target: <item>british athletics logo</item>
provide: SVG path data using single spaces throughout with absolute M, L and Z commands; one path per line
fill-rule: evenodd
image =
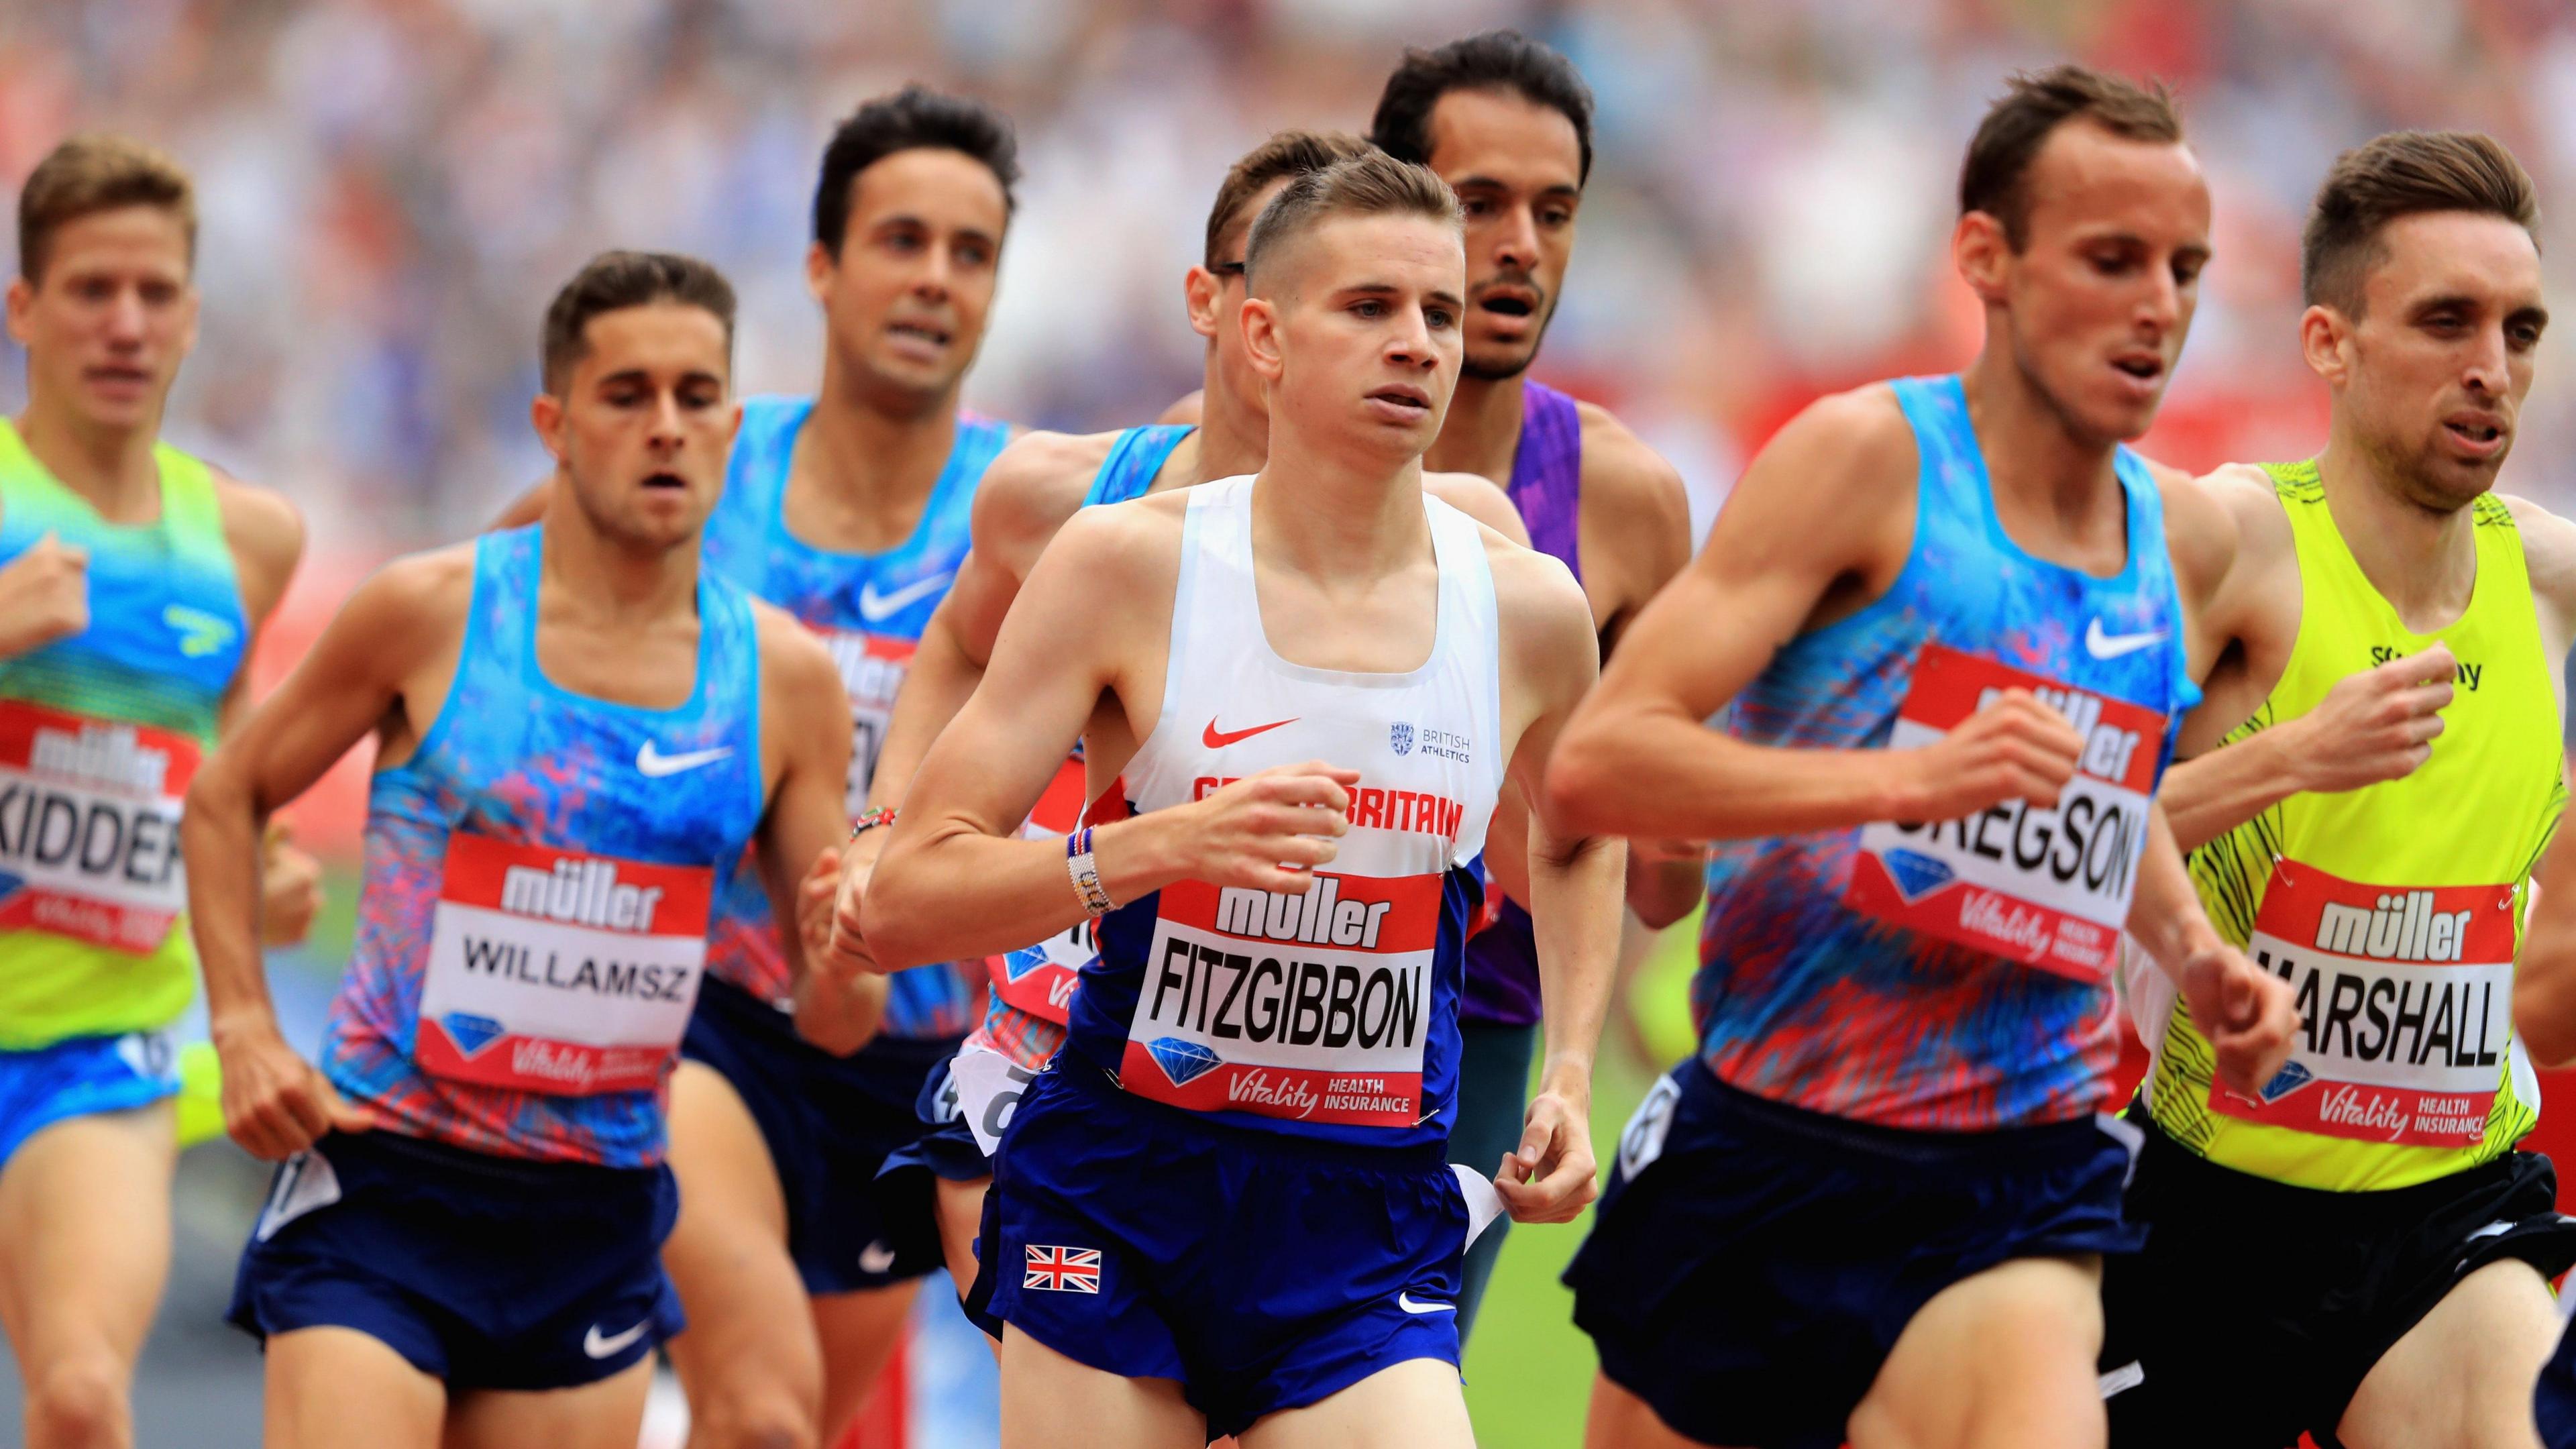
M 1023 1288 L 1096 1294 L 1100 1291 L 1101 1250 L 1024 1244 L 1026 1270 Z

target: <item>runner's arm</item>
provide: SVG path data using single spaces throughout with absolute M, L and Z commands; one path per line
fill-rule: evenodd
M 1521 1143 L 1496 1172 L 1496 1187 L 1518 1221 L 1570 1221 L 1596 1194 L 1596 1164 L 1589 1142 L 1590 1084 L 1620 943 L 1625 844 L 1617 837 L 1556 829 L 1541 811 L 1546 765 L 1564 722 L 1598 678 L 1597 643 L 1581 588 L 1557 560 L 1524 552 L 1496 570 L 1511 675 L 1535 710 L 1516 742 L 1507 784 L 1527 813 L 1530 905 L 1542 993 L 1544 1047 L 1538 1093 L 1527 1110 Z
M 1917 465 L 1912 440 L 1892 397 L 1865 391 L 1821 400 L 1796 418 L 1757 456 L 1716 521 L 1704 550 L 1636 617 L 1595 689 L 1568 722 L 1549 770 L 1550 805 L 1561 827 L 1661 839 L 1735 838 L 1843 828 L 1875 820 L 1932 818 L 1915 750 L 1779 748 L 1752 745 L 1705 726 L 1802 628 L 1837 586 L 1876 577 L 1879 590 L 1893 577 L 1908 545 Z
M 460 570 L 451 556 L 432 555 L 398 561 L 359 588 L 284 683 L 244 719 L 199 770 L 189 790 L 181 830 L 191 924 L 205 982 L 211 1034 L 225 1065 L 224 1098 L 227 1130 L 253 1154 L 274 1159 L 301 1149 L 325 1130 L 365 1125 L 283 1040 L 265 980 L 259 938 L 261 827 L 273 812 L 302 793 L 356 743 L 398 719 L 405 677 L 458 631 L 472 575 L 468 553 Z
M 985 679 L 930 749 L 860 905 L 862 944 L 836 930 L 834 950 L 866 953 L 878 970 L 1003 953 L 1067 930 L 1088 914 L 1068 875 L 1063 842 L 1018 839 L 1018 829 L 1106 694 L 1123 701 L 1149 678 L 1150 698 L 1159 696 L 1178 564 L 1179 512 L 1148 500 L 1083 511 L 1067 524 L 1037 563 L 1001 631 Z M 1265 771 L 1194 802 L 1097 828 L 1092 835 L 1101 884 L 1114 902 L 1128 902 L 1185 877 L 1273 890 L 1303 891 L 1312 867 L 1331 860 L 1357 774 L 1318 766 Z
M 2555 1068 L 2576 1060 L 2576 846 L 2562 830 L 2536 872 L 2528 923 L 2514 967 L 2513 1004 L 2514 1026 L 2530 1056 L 2541 1066 Z
M 218 737 L 228 737 L 248 713 L 251 672 L 260 638 L 290 587 L 307 541 L 302 515 L 281 494 L 242 483 L 218 471 L 215 482 L 225 530 L 250 631 L 241 665 L 219 703 Z M 262 942 L 266 947 L 281 948 L 302 943 L 322 902 L 319 861 L 292 844 L 291 831 L 283 820 L 272 818 L 262 832 Z
M 883 976 L 832 971 L 815 958 L 814 922 L 825 919 L 809 899 L 813 879 L 835 868 L 849 828 L 843 810 L 852 736 L 848 695 L 828 651 L 790 617 L 766 605 L 757 605 L 763 686 L 762 730 L 764 756 L 778 762 L 755 847 L 789 966 L 797 1029 L 809 1042 L 838 1055 L 856 1051 L 874 1036 L 881 1019 L 888 986 Z
M 2206 916 L 2160 803 L 2150 806 L 2146 846 L 2139 867 L 2127 930 L 2183 994 L 2194 1020 L 2214 1048 L 2217 1078 L 2227 1087 L 2253 1100 L 2287 1060 L 2299 1020 L 2288 982 L 2254 965 L 2243 953 L 2220 938 Z

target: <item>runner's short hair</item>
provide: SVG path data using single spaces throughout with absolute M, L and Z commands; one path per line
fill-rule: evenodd
M 2139 82 L 2077 64 L 2062 64 L 2042 71 L 2014 73 L 2007 81 L 2005 93 L 1990 105 L 1966 151 L 1959 182 L 1961 215 L 1981 211 L 2001 221 L 2008 243 L 2017 252 L 2026 244 L 2030 202 L 2026 183 L 2029 170 L 2048 138 L 2064 123 L 2082 120 L 2125 140 L 2176 144 L 2184 139 L 2183 122 L 2170 94 L 2160 81 Z
M 700 308 L 715 316 L 723 326 L 729 360 L 737 305 L 732 286 L 712 264 L 680 254 L 612 250 L 595 255 L 555 296 L 546 313 L 542 345 L 542 373 L 545 390 L 560 397 L 572 370 L 588 355 L 587 323 L 607 312 L 665 302 Z
M 2417 214 L 2453 211 L 2500 216 L 2530 231 L 2537 247 L 2538 208 L 2532 178 L 2504 146 L 2485 133 L 2399 131 L 2382 135 L 2339 156 L 2318 191 L 2303 231 L 2302 272 L 2303 301 L 2330 306 L 2357 320 L 2363 315 L 2366 276 L 2387 257 L 2380 235 L 2391 222 Z
M 1252 282 L 1289 241 L 1334 216 L 1417 215 L 1437 220 L 1454 229 L 1463 227 L 1463 213 L 1454 191 L 1427 167 L 1372 150 L 1296 177 L 1272 200 L 1253 223 L 1245 255 L 1247 282 Z
M 1578 140 L 1580 161 L 1579 180 L 1587 180 L 1593 157 L 1592 123 L 1595 98 L 1578 70 L 1565 55 L 1512 29 L 1498 29 L 1466 37 L 1435 48 L 1410 48 L 1386 82 L 1372 121 L 1371 140 L 1390 154 L 1405 161 L 1429 164 L 1431 116 L 1441 98 L 1455 90 L 1481 90 L 1514 93 L 1532 104 L 1556 109 L 1572 123 Z
M 1207 220 L 1203 265 L 1213 270 L 1222 264 L 1226 241 L 1249 230 L 1253 218 L 1247 214 L 1254 198 L 1275 180 L 1298 177 L 1372 150 L 1369 141 L 1341 131 L 1282 130 L 1240 158 L 1225 174 Z
M 27 178 L 17 201 L 18 273 L 32 284 L 39 283 L 56 235 L 69 223 L 93 214 L 139 205 L 160 208 L 181 222 L 192 268 L 198 219 L 192 182 L 186 170 L 168 153 L 136 140 L 111 134 L 89 133 L 66 138 L 41 160 Z
M 1020 174 L 1013 123 L 1000 110 L 975 99 L 936 91 L 915 82 L 893 94 L 868 100 L 836 127 L 823 153 L 813 205 L 814 240 L 837 257 L 843 244 L 857 176 L 888 155 L 911 149 L 955 149 L 989 168 L 1002 188 L 1007 216 L 1015 212 L 1015 186 Z

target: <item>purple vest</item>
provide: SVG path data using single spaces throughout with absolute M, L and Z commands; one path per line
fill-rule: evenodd
M 1562 560 L 1580 581 L 1579 514 L 1581 451 L 1580 418 L 1573 398 L 1542 384 L 1524 380 L 1524 416 L 1507 493 L 1520 514 L 1536 548 Z M 1541 1004 L 1537 958 L 1531 919 L 1519 902 L 1504 902 L 1498 920 L 1467 942 L 1462 1020 L 1527 1026 L 1540 1020 Z

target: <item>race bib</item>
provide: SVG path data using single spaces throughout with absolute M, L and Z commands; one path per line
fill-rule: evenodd
M 2302 1025 L 2289 1062 L 2253 1104 L 2213 1083 L 2208 1107 L 2216 1113 L 2330 1136 L 2395 1145 L 2465 1148 L 2482 1143 L 2509 1049 L 2515 925 L 2511 886 L 2415 887 L 2359 884 L 2285 859 L 2274 867 L 2248 946 L 2248 955 L 2292 985 Z
M 1864 827 L 1845 904 L 1881 920 L 2081 981 L 2108 981 L 2117 963 L 2119 937 L 2129 914 L 2166 724 L 2165 716 L 2126 701 L 2074 688 L 1937 644 L 1926 644 L 1888 743 L 1892 749 L 1932 745 L 2007 688 L 2025 688 L 2067 717 L 2085 741 L 2075 775 L 2051 810 L 2011 801 L 1954 821 L 1874 824 Z
M 869 787 L 897 695 L 917 647 L 914 641 L 855 631 L 817 628 L 838 667 L 852 708 L 853 748 L 845 792 L 845 809 L 853 818 L 865 812 Z
M 18 700 L 0 701 L 0 927 L 43 931 L 140 957 L 160 948 L 186 902 L 178 827 L 185 793 L 200 759 L 198 743 L 178 733 L 81 716 Z
M 566 850 L 514 844 L 460 831 L 449 842 L 422 991 L 416 1059 L 425 1072 L 448 1080 L 567 1096 L 654 1089 L 673 1060 L 694 1003 L 705 953 L 713 870 L 637 863 Z
M 962 1047 L 950 1065 L 945 1106 L 967 1125 L 981 1152 L 987 1159 L 997 1154 L 1000 1141 L 1021 1097 L 1038 1073 L 1021 1066 L 1003 1054 L 971 1042 Z
M 1097 954 L 1093 923 L 1087 919 L 1035 946 L 991 958 L 991 986 L 996 996 L 1011 1007 L 1059 1026 L 1068 1022 L 1069 1005 L 1081 970 Z M 1078 755 L 1063 763 L 1022 828 L 1025 839 L 1059 839 L 1081 824 L 1086 786 L 1083 762 Z
M 1318 873 L 1308 892 L 1292 894 L 1181 881 L 1164 888 L 1121 1068 L 1121 1084 L 1138 1095 L 1193 1111 L 1243 1111 L 1282 1118 L 1406 1128 L 1422 1117 L 1422 1065 L 1430 1015 L 1432 961 L 1441 913 L 1442 875 L 1386 878 Z

